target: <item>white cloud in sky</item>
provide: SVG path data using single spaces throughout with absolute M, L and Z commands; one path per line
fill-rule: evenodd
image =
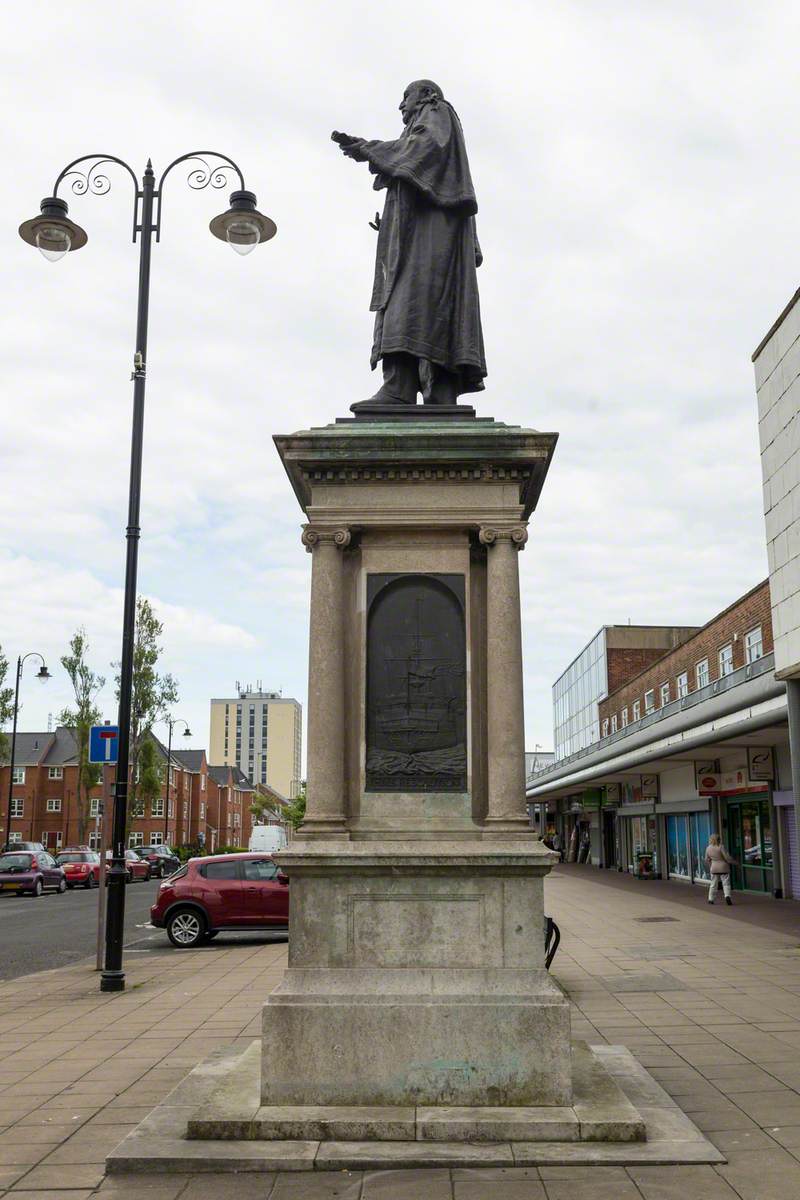
M 766 574 L 751 352 L 797 285 L 798 95 L 794 85 L 800 18 L 795 4 L 668 0 L 632 5 L 607 0 L 478 4 L 443 0 L 420 15 L 365 3 L 266 3 L 235 15 L 203 1 L 148 6 L 44 3 L 7 11 L 0 60 L 0 122 L 8 174 L 0 196 L 4 308 L 0 424 L 0 642 L 9 656 L 34 647 L 56 660 L 77 624 L 85 623 L 101 668 L 118 657 L 138 249 L 130 242 L 131 188 L 117 171 L 108 197 L 70 197 L 72 215 L 90 234 L 87 248 L 52 267 L 16 237 L 65 162 L 94 149 L 121 155 L 140 173 L 149 155 L 158 171 L 178 154 L 207 145 L 231 154 L 279 229 L 274 240 L 243 261 L 207 234 L 208 219 L 227 205 L 227 192 L 191 192 L 177 169 L 164 187 L 163 238 L 153 255 L 140 584 L 165 620 L 165 665 L 181 679 L 181 714 L 206 743 L 209 697 L 256 678 L 305 700 L 308 562 L 297 537 L 302 516 L 274 449 L 271 434 L 328 422 L 377 386 L 368 369 L 374 235 L 366 223 L 380 203 L 365 167 L 344 160 L 328 139 L 332 127 L 380 138 L 398 134 L 401 90 L 413 77 L 435 77 L 462 116 L 480 207 L 481 295 L 489 373 L 479 412 L 561 434 L 521 566 L 526 657 L 526 721 L 529 743 L 551 744 L 550 683 L 603 622 L 702 623 Z M 64 685 L 55 681 L 44 690 L 25 689 L 26 721 L 43 725 Z

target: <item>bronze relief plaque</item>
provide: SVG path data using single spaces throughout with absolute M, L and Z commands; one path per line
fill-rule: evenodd
M 390 792 L 464 792 L 467 786 L 466 716 L 466 654 L 463 574 L 370 574 L 367 583 L 366 791 Z

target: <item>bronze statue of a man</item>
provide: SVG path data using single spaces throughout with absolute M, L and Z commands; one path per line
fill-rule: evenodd
M 400 107 L 405 130 L 393 141 L 368 140 L 334 132 L 332 136 L 347 157 L 368 163 L 376 190 L 387 189 L 383 216 L 377 220 L 378 240 L 371 309 L 376 315 L 371 365 L 382 362 L 384 384 L 373 397 L 351 408 L 381 404 L 414 404 L 420 390 L 425 404 L 454 405 L 460 394 L 482 390 L 486 372 L 476 270 L 482 259 L 475 228 L 476 202 L 460 120 L 439 86 L 429 80 L 419 80 L 407 86 Z

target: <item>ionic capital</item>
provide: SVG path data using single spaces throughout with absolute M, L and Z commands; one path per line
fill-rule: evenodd
M 501 528 L 493 526 L 481 526 L 478 535 L 480 543 L 488 547 L 494 546 L 499 542 L 508 542 L 518 550 L 523 550 L 528 538 L 527 526 L 522 525 Z
M 305 525 L 301 537 L 301 541 L 305 545 L 307 552 L 311 553 L 318 546 L 322 544 L 331 544 L 336 548 L 344 550 L 352 539 L 348 528 L 323 529 Z

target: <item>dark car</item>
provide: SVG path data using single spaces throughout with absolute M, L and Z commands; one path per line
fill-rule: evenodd
M 181 861 L 169 847 L 163 844 L 155 844 L 150 846 L 135 847 L 135 852 L 145 861 L 149 862 L 153 877 L 161 878 L 170 875 L 179 869 L 181 865 Z
M 127 849 L 125 853 L 126 883 L 132 883 L 135 879 L 145 881 L 149 880 L 152 874 L 149 862 L 143 861 L 133 849 Z M 112 853 L 109 849 L 106 853 L 106 880 L 112 863 Z
M 165 928 L 172 944 L 183 949 L 212 939 L 222 930 L 265 930 L 288 933 L 289 905 L 288 878 L 267 854 L 241 853 L 192 859 L 173 876 L 161 883 L 156 901 L 151 910 L 151 923 L 158 928 Z
M 28 841 L 18 841 L 16 842 L 8 842 L 4 848 L 4 851 L 23 851 L 46 852 L 46 848 L 42 842 Z
M 65 872 L 47 852 L 12 851 L 0 853 L 0 892 L 27 893 L 39 897 L 47 887 L 63 894 L 67 887 Z
M 98 886 L 100 879 L 100 855 L 93 851 L 81 849 L 68 849 L 59 853 L 56 859 L 57 864 L 64 868 L 67 886 L 71 889 L 77 886 L 82 886 L 88 889 Z

